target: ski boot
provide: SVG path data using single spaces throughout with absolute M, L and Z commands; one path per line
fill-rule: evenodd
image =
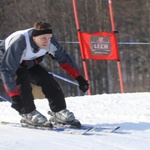
M 45 127 L 52 128 L 53 126 L 50 121 L 48 121 L 46 117 L 36 110 L 33 111 L 27 114 L 21 114 L 22 118 L 20 121 L 20 122 L 22 125 L 23 126 L 28 126 L 32 127 L 30 126 L 37 127 Z
M 51 117 L 50 116 L 50 121 L 52 124 L 58 126 L 56 125 L 61 126 L 61 125 L 64 126 L 66 125 L 72 128 L 81 128 L 81 122 L 80 124 L 79 120 L 76 119 L 73 113 L 66 109 L 64 109 L 58 112 L 53 112 L 49 111 L 48 113 Z

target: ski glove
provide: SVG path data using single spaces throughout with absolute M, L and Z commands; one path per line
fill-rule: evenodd
M 12 102 L 11 107 L 13 108 L 20 113 L 21 113 L 22 104 L 20 96 L 12 96 L 11 98 Z
M 82 76 L 79 76 L 75 79 L 77 80 L 79 84 L 79 88 L 82 92 L 86 92 L 88 90 L 89 86 L 88 80 L 87 82 Z

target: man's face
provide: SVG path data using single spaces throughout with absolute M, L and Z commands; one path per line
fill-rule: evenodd
M 44 35 L 34 36 L 33 39 L 34 41 L 39 48 L 44 49 L 45 49 L 50 42 L 50 40 L 52 36 L 52 34 L 42 34 Z

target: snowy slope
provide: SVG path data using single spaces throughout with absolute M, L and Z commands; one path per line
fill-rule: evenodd
M 77 118 L 84 124 L 101 125 L 101 126 L 106 125 L 112 126 L 116 125 L 120 125 L 122 127 L 118 131 L 118 133 L 112 133 L 110 134 L 106 133 L 102 133 L 98 135 L 87 135 L 89 136 L 81 135 L 71 135 L 53 132 L 51 131 L 43 131 L 31 129 L 20 128 L 3 125 L 0 125 L 0 138 L 1 136 L 0 145 L 0 150 L 29 150 L 33 149 L 38 150 L 86 150 L 149 150 L 150 148 L 150 93 L 128 93 L 126 94 L 107 94 L 90 96 L 74 97 L 70 97 L 66 99 L 68 105 L 68 109 L 74 112 Z M 0 102 L 0 121 L 8 121 L 19 122 L 20 116 L 14 110 L 10 108 L 10 104 L 7 102 Z M 49 110 L 47 102 L 45 98 L 44 100 L 36 100 L 35 102 L 38 110 L 44 114 L 48 117 L 47 112 Z

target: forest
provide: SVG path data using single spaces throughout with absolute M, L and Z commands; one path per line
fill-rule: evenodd
M 113 11 L 114 13 L 115 26 L 117 33 L 117 42 L 119 49 L 120 60 L 125 94 L 126 93 L 131 92 L 150 92 L 150 69 L 149 67 L 150 61 L 150 0 L 112 0 Z M 33 27 L 34 22 L 42 20 L 50 22 L 53 27 L 53 33 L 59 42 L 66 50 L 75 61 L 79 67 L 83 76 L 84 76 L 82 61 L 78 39 L 74 14 L 73 9 L 72 0 L 1 0 L 0 15 L 0 39 L 2 40 L 15 31 Z M 112 29 L 110 19 L 109 8 L 108 4 L 109 0 L 76 0 L 80 27 L 80 30 L 88 33 L 101 32 L 103 31 L 108 32 L 112 32 Z M 120 88 L 117 65 L 117 61 L 95 60 L 86 60 L 88 70 L 90 87 L 93 95 L 95 94 L 112 93 L 120 93 Z M 42 64 L 49 71 L 75 82 L 67 73 L 62 70 L 54 60 L 46 56 Z M 84 94 L 76 86 L 60 79 L 56 78 L 64 92 L 66 97 L 69 96 L 79 96 Z M 39 87 L 32 86 L 35 97 L 42 97 Z M 4 95 L 2 81 L 0 85 L 1 91 L 1 95 Z

